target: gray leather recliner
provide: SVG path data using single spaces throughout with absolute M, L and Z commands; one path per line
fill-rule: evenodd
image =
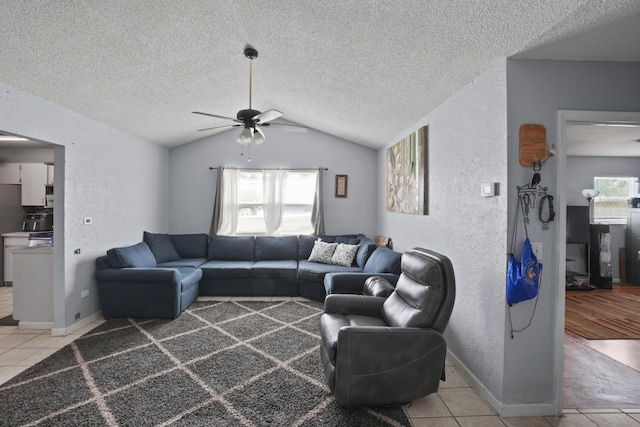
M 437 391 L 440 379 L 444 379 L 444 367 L 446 355 L 446 343 L 442 334 L 447 326 L 455 301 L 455 279 L 452 264 L 446 256 L 426 249 L 416 248 L 402 254 L 401 268 L 402 272 L 394 291 L 388 298 L 360 295 L 336 294 L 328 295 L 325 301 L 325 310 L 320 320 L 321 342 L 320 353 L 327 382 L 334 395 L 339 406 L 374 406 L 406 403 Z

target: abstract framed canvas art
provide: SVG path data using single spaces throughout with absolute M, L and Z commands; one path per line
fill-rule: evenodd
M 386 158 L 387 178 L 386 203 L 388 211 L 424 215 L 428 215 L 428 127 L 425 126 L 412 133 L 391 147 L 387 149 Z

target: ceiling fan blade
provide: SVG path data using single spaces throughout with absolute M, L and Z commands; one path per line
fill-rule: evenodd
M 202 129 L 198 129 L 198 131 L 206 131 L 215 129 L 226 128 L 237 127 L 241 126 L 240 124 L 236 124 L 234 125 L 229 125 L 219 126 L 207 128 Z
M 240 122 L 238 119 L 229 117 L 212 114 L 208 113 L 193 111 L 192 113 L 206 116 L 223 119 L 230 120 L 232 120 L 236 122 Z
M 283 113 L 277 110 L 268 110 L 253 117 L 252 119 L 254 122 L 258 122 L 260 124 L 268 122 L 276 119 L 282 116 L 284 114 Z
M 268 123 L 263 126 L 283 126 L 283 130 L 293 132 L 307 132 L 309 128 L 302 126 L 289 124 L 279 123 Z

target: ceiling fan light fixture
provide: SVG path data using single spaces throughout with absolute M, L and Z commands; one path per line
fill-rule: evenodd
M 258 145 L 263 143 L 266 139 L 264 132 L 258 127 L 256 127 L 255 130 L 254 137 L 254 141 L 255 145 Z
M 236 141 L 241 144 L 246 145 L 250 144 L 252 142 L 254 133 L 253 128 L 248 127 L 250 128 L 245 128 L 239 135 Z

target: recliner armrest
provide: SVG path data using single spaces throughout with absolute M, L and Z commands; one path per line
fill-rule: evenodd
M 361 294 L 365 281 L 373 276 L 378 276 L 383 278 L 393 285 L 395 285 L 400 275 L 392 273 L 379 273 L 333 272 L 331 273 L 327 273 L 324 278 L 324 286 L 327 295 L 332 294 Z
M 341 406 L 353 406 L 404 403 L 436 391 L 444 368 L 446 356 L 446 343 L 443 336 L 438 331 L 431 329 L 413 328 L 344 326 L 340 328 L 337 344 L 335 364 L 336 375 L 334 392 L 337 404 Z
M 341 314 L 346 315 L 362 315 L 367 316 L 380 317 L 382 307 L 386 298 L 369 296 L 346 294 L 331 294 L 326 297 L 324 309 L 325 313 Z

